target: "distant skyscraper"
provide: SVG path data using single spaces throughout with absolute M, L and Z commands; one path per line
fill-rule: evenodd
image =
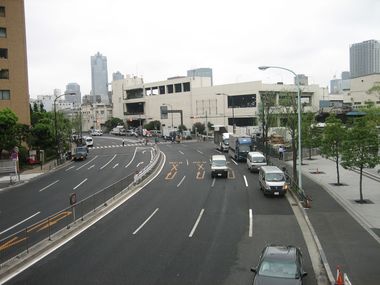
M 81 103 L 81 96 L 80 85 L 76 83 L 68 83 L 66 86 L 65 97 L 65 101 L 72 103 L 77 106 L 79 106 Z
M 124 79 L 124 75 L 120 72 L 118 71 L 114 73 L 113 72 L 112 78 L 113 76 L 113 81 L 120 80 Z
M 359 43 L 356 43 L 350 46 L 350 66 L 351 78 L 354 78 L 372 74 L 380 73 L 380 43 L 375 40 L 370 40 Z
M 91 70 L 92 86 L 91 95 L 96 96 L 96 95 L 100 95 L 101 97 L 101 101 L 106 104 L 109 104 L 108 89 L 108 80 L 107 61 L 107 57 L 103 56 L 98 52 L 95 56 L 91 56 Z
M 199 68 L 197 69 L 188 70 L 187 73 L 187 77 L 210 77 L 211 79 L 211 85 L 213 85 L 213 76 L 212 69 L 210 68 Z

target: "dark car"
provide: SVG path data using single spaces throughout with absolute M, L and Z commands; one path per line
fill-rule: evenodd
M 81 147 L 77 147 L 75 150 L 73 158 L 75 161 L 80 160 L 85 160 L 87 157 L 88 150 L 87 146 L 79 146 Z
M 303 268 L 302 254 L 299 248 L 293 246 L 273 245 L 268 245 L 263 250 L 259 262 L 256 268 L 252 268 L 251 271 L 255 272 L 253 284 L 256 285 L 265 285 L 269 284 L 274 285 L 278 284 L 285 285 L 299 285 L 303 284 L 303 279 L 307 274 Z

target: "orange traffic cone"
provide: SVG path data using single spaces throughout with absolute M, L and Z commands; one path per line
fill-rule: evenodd
M 341 271 L 339 266 L 337 266 L 337 275 L 335 285 L 344 285 L 344 280 L 343 275 Z

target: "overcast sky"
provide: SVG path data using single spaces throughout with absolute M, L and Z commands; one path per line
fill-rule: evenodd
M 349 69 L 349 45 L 371 39 L 380 40 L 380 1 L 376 0 L 233 0 L 194 0 L 190 1 L 172 0 L 64 0 L 25 0 L 25 6 L 30 96 L 53 94 L 53 89 L 57 88 L 64 92 L 67 83 L 76 81 L 81 87 L 82 95 L 89 94 L 91 89 L 90 57 L 98 52 L 107 57 L 109 81 L 113 80 L 112 73 L 118 71 L 124 74 L 138 75 L 144 78 L 144 82 L 162 81 L 169 77 L 186 74 L 187 69 L 209 67 L 213 69 L 214 85 L 261 80 L 267 83 L 282 81 L 286 83 L 293 83 L 292 74 L 278 70 L 259 71 L 257 67 L 261 65 L 273 65 L 286 67 L 309 77 L 309 83 L 326 87 L 335 74 L 340 79 L 341 72 Z

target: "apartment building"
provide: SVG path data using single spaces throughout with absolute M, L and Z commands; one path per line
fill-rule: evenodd
M 0 109 L 9 108 L 16 114 L 19 119 L 19 123 L 30 125 L 29 92 L 28 82 L 27 61 L 26 36 L 25 23 L 24 0 L 0 0 Z

